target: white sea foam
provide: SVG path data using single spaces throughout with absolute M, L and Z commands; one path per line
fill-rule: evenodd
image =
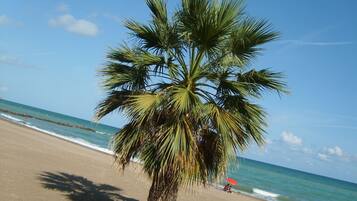
M 105 135 L 111 135 L 105 132 L 99 131 L 94 131 L 98 134 Z
M 7 114 L 0 113 L 0 115 L 6 119 L 7 119 L 14 122 L 24 123 L 24 121 L 20 119 L 19 119 Z
M 112 155 L 114 154 L 111 150 L 100 147 L 87 141 L 80 138 L 74 138 L 61 135 L 54 132 L 53 132 L 30 125 L 24 125 L 27 127 L 47 134 L 64 140 L 80 145 L 90 149 L 96 150 L 104 153 Z
M 250 193 L 240 190 L 233 188 L 232 187 L 232 192 L 238 193 L 243 195 L 252 197 L 257 198 L 268 201 L 275 201 L 277 200 L 273 197 L 264 196 L 259 194 L 254 193 Z M 224 186 L 224 185 L 214 183 L 210 184 L 215 188 L 219 190 L 223 190 Z
M 254 188 L 252 189 L 254 194 L 258 196 L 256 197 L 259 197 L 265 199 L 269 201 L 271 200 L 272 201 L 276 200 L 275 198 L 279 197 L 281 195 L 274 193 L 270 192 L 262 190 L 263 189 Z
M 105 148 L 100 147 L 87 141 L 80 138 L 75 138 L 64 136 L 60 134 L 50 131 L 31 125 L 31 123 L 23 121 L 24 120 L 19 119 L 7 114 L 0 113 L 1 116 L 6 119 L 15 123 L 17 123 L 27 127 L 58 138 L 74 143 L 93 150 L 100 151 L 100 152 L 112 155 L 114 155 L 113 151 L 110 150 Z M 139 162 L 138 159 L 132 159 L 133 162 Z M 105 134 L 105 133 L 98 131 L 98 133 Z

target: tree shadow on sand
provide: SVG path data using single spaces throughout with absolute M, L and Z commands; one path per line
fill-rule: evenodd
M 104 184 L 97 184 L 83 177 L 62 172 L 53 173 L 49 172 L 44 172 L 40 174 L 39 178 L 43 187 L 49 189 L 60 191 L 64 193 L 69 200 L 74 201 L 113 201 L 117 200 L 126 201 L 138 201 L 137 199 L 129 198 L 124 196 L 120 194 L 121 189 L 115 187 L 110 185 Z

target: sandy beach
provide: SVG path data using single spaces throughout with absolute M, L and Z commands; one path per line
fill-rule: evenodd
M 108 201 L 115 200 L 131 201 L 146 200 L 150 185 L 150 180 L 145 175 L 138 164 L 134 164 L 127 168 L 124 173 L 118 171 L 113 162 L 113 157 L 109 155 L 77 145 L 37 131 L 5 121 L 0 119 L 0 200 L 12 201 L 15 200 L 28 201 L 69 200 L 76 201 L 85 200 L 89 201 L 100 200 Z M 259 200 L 251 197 L 239 194 L 229 194 L 211 187 L 195 187 L 188 190 L 180 190 L 179 195 L 179 201 L 188 200 L 231 200 L 250 201 Z

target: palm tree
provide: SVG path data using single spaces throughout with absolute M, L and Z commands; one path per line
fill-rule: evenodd
M 266 21 L 252 19 L 244 14 L 242 2 L 235 0 L 210 1 L 206 0 L 182 0 L 180 7 L 169 18 L 165 0 L 146 0 L 151 13 L 151 19 L 146 25 L 132 20 L 125 21 L 125 26 L 129 29 L 134 40 L 110 51 L 107 56 L 108 62 L 100 71 L 103 78 L 103 86 L 109 95 L 97 106 L 96 117 L 100 119 L 113 111 L 122 111 L 130 120 L 113 138 L 112 143 L 116 161 L 123 168 L 135 157 L 142 161 L 144 171 L 153 179 L 148 198 L 149 201 L 167 201 L 176 200 L 179 185 L 205 184 L 223 176 L 227 169 L 227 163 L 235 160 L 238 151 L 246 148 L 251 141 L 259 145 L 264 144 L 265 111 L 253 101 L 261 97 L 263 92 L 269 90 L 286 93 L 282 74 L 268 69 L 256 70 L 248 67 L 249 62 L 261 51 L 260 45 L 276 39 L 278 35 Z

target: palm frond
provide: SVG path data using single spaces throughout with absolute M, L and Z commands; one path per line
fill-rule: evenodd
M 181 32 L 185 34 L 188 43 L 192 43 L 194 47 L 198 47 L 202 51 L 213 52 L 219 48 L 226 35 L 229 34 L 233 27 L 236 25 L 238 16 L 241 14 L 241 6 L 240 1 L 223 1 L 218 5 L 207 0 L 194 0 L 190 1 L 186 0 L 182 0 L 182 10 L 178 13 L 179 23 L 179 28 Z
M 273 31 L 270 24 L 264 20 L 255 20 L 251 18 L 247 18 L 240 23 L 231 34 L 227 44 L 230 52 L 239 60 L 241 66 L 245 65 L 249 60 L 253 58 L 262 50 L 259 46 L 268 42 L 274 40 L 278 37 L 278 33 Z
M 126 125 L 125 125 L 119 132 L 115 134 L 112 140 L 112 148 L 115 154 L 116 162 L 124 169 L 127 164 L 129 163 L 132 158 L 137 157 L 141 150 L 145 142 L 145 140 L 149 139 L 148 133 L 146 133 L 145 129 L 140 129 L 137 125 L 130 123 Z
M 106 79 L 104 79 L 102 84 L 105 89 L 109 90 L 113 90 L 120 87 L 126 88 L 130 88 L 127 86 L 129 86 L 133 79 L 132 68 L 126 65 L 120 64 L 118 63 L 108 62 L 105 68 L 101 69 L 100 72 L 102 75 L 106 77 Z
M 159 103 L 160 105 L 161 98 L 160 94 L 142 93 L 144 94 L 139 94 L 130 96 L 127 102 L 127 111 L 133 120 L 131 121 L 135 122 L 139 126 L 148 121 L 154 120 L 154 115 L 158 108 Z
M 153 21 L 149 24 L 147 26 L 132 20 L 127 20 L 124 25 L 129 29 L 134 37 L 139 43 L 142 48 L 150 50 L 154 50 L 156 52 L 161 52 L 175 49 L 176 51 L 180 52 L 180 37 L 177 31 L 176 25 L 171 25 L 166 17 L 167 13 L 166 9 L 166 5 L 161 2 L 163 1 L 157 0 L 147 1 L 153 13 Z
M 252 139 L 259 145 L 264 144 L 264 136 L 263 138 L 265 132 L 264 128 L 266 127 L 266 122 L 265 120 L 266 114 L 263 108 L 258 105 L 250 103 L 247 99 L 240 95 L 229 95 L 221 97 L 221 103 L 226 110 L 230 111 L 236 115 L 239 116 L 240 122 L 244 137 L 242 137 L 248 139 L 246 140 Z
M 154 20 L 157 20 L 165 24 L 166 24 L 168 20 L 167 13 L 167 8 L 166 3 L 162 0 L 146 0 L 147 5 L 149 9 L 150 9 L 153 16 L 152 16 Z
M 149 76 L 149 70 L 147 66 L 137 66 L 129 67 L 125 65 L 120 64 L 111 62 L 108 62 L 107 66 L 105 66 L 100 72 L 107 78 L 103 80 L 103 85 L 106 89 L 111 90 L 115 90 L 119 88 L 121 88 L 125 90 L 135 90 L 144 89 L 146 86 L 148 82 Z
M 237 76 L 237 81 L 240 83 L 245 83 L 253 94 L 256 96 L 261 96 L 261 92 L 265 90 L 263 89 L 271 90 L 275 91 L 279 93 L 288 93 L 287 87 L 285 82 L 282 81 L 282 78 L 284 78 L 283 74 L 279 72 L 274 72 L 267 69 L 257 70 L 252 70 L 242 73 L 238 73 Z
M 143 89 L 146 85 L 148 81 L 149 77 L 149 73 L 150 69 L 158 69 L 162 68 L 166 63 L 164 56 L 159 56 L 139 48 L 131 49 L 125 46 L 115 49 L 113 49 L 109 52 L 108 57 L 110 60 L 103 69 L 99 70 L 101 74 L 106 77 L 103 83 L 104 87 L 110 90 L 119 88 L 120 87 L 130 90 L 131 89 Z
M 186 88 L 178 87 L 174 87 L 172 90 L 172 98 L 173 108 L 171 109 L 177 110 L 179 114 L 183 114 L 187 112 L 196 105 L 199 104 L 199 100 L 196 94 L 192 91 Z
M 133 92 L 132 91 L 128 91 L 124 90 L 126 91 L 110 91 L 106 98 L 101 102 L 100 102 L 96 108 L 96 119 L 100 119 L 112 112 L 116 110 L 121 111 L 124 109 L 125 104 L 126 104 L 129 97 L 129 95 L 133 94 Z
M 207 129 L 202 130 L 201 139 L 198 146 L 199 146 L 200 154 L 203 158 L 204 166 L 203 166 L 205 173 L 206 174 L 202 174 L 209 180 L 212 180 L 225 173 L 226 172 L 226 168 L 225 163 L 226 165 L 228 159 L 224 150 L 224 146 L 222 139 L 219 134 L 207 128 Z
M 166 64 L 165 63 L 165 58 L 161 55 L 154 54 L 150 53 L 150 52 L 138 47 L 130 48 L 127 46 L 122 46 L 120 47 L 115 49 L 111 49 L 111 50 L 108 54 L 107 58 L 114 62 L 127 63 L 139 66 L 160 65 Z

